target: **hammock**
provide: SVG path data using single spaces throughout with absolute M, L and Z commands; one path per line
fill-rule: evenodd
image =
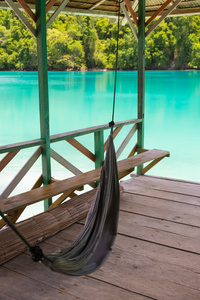
M 100 177 L 100 181 L 95 198 L 88 214 L 84 228 L 76 240 L 68 247 L 55 254 L 48 255 L 44 255 L 42 263 L 55 271 L 70 275 L 84 275 L 93 272 L 101 266 L 108 256 L 112 248 L 117 232 L 117 227 L 118 221 L 120 196 L 117 166 L 112 134 L 111 136 L 110 134 L 108 144 L 108 148 Z
M 106 155 L 102 169 L 100 178 L 100 182 L 94 199 L 86 220 L 84 228 L 75 241 L 68 247 L 55 254 L 44 255 L 40 247 L 38 246 L 31 246 L 25 238 L 2 212 L 0 210 L 0 214 L 10 227 L 29 248 L 29 249 L 32 254 L 32 259 L 36 262 L 41 261 L 44 265 L 57 272 L 70 275 L 84 275 L 95 271 L 102 265 L 108 256 L 112 249 L 117 233 L 119 211 L 120 197 L 118 174 L 117 165 L 112 133 L 112 128 L 108 140 L 108 146 Z

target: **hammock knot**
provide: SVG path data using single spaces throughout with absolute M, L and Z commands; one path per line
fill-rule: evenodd
M 34 247 L 30 247 L 30 251 L 32 255 L 32 260 L 35 262 L 41 261 L 43 259 L 44 255 L 40 247 L 38 246 L 32 246 Z
M 109 122 L 109 127 L 113 127 L 115 125 L 114 121 L 110 121 L 112 122 Z

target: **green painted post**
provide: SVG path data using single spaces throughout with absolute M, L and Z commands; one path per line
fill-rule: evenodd
M 104 140 L 103 129 L 102 131 L 98 131 L 94 133 L 94 146 L 95 162 L 95 168 L 97 168 L 101 167 L 104 160 Z M 97 183 L 98 185 L 98 182 Z
M 142 123 L 138 123 L 138 139 L 137 144 L 138 148 L 144 148 L 144 113 L 145 91 L 145 0 L 141 0 L 139 1 L 138 14 L 138 119 L 142 119 Z M 137 175 L 141 175 L 142 170 L 143 166 L 139 166 L 137 169 Z
M 46 33 L 46 0 L 35 0 L 36 10 L 36 28 L 37 46 L 38 68 L 39 93 L 40 113 L 40 122 L 41 138 L 46 142 L 42 147 L 42 166 L 43 180 L 43 184 L 46 185 L 50 182 L 51 176 L 50 151 L 50 143 L 49 120 L 49 109 L 48 86 L 48 79 L 47 56 Z M 47 210 L 52 203 L 52 199 L 48 199 L 44 201 L 44 209 Z

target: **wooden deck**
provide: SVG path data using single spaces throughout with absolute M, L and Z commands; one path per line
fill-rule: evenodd
M 121 208 L 119 226 L 119 233 L 112 253 L 104 265 L 97 271 L 89 276 L 75 277 L 66 276 L 52 272 L 39 263 L 33 263 L 27 252 L 11 260 L 0 267 L 0 299 L 5 300 L 18 299 L 23 300 L 40 299 L 51 300 L 58 299 L 73 300 L 77 299 L 98 300 L 110 299 L 121 300 L 140 300 L 144 299 L 175 300 L 200 300 L 200 184 L 196 183 L 145 176 L 135 176 L 129 180 L 122 182 L 124 192 L 121 198 Z M 78 222 L 40 244 L 45 253 L 50 253 L 71 243 L 82 228 L 82 222 Z

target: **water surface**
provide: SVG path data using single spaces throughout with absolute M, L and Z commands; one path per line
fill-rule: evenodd
M 154 175 L 196 181 L 200 181 L 200 176 L 199 172 L 200 160 L 199 156 L 200 152 L 199 126 L 200 114 L 200 71 L 146 71 L 145 139 L 145 147 L 151 149 L 156 148 L 170 151 L 170 158 L 166 158 L 148 173 Z M 94 72 L 49 72 L 50 129 L 50 134 L 55 134 L 107 123 L 111 121 L 114 84 L 114 72 Z M 4 145 L 38 138 L 40 135 L 38 89 L 38 80 L 36 72 L 0 72 L 0 107 L 1 111 L 0 126 L 0 144 Z M 115 121 L 121 121 L 137 117 L 137 71 L 118 71 L 116 100 Z M 33 153 L 33 149 L 29 149 L 20 153 L 7 168 L 7 172 L 1 172 L 0 187 L 1 191 L 25 163 L 27 158 Z M 79 165 L 82 171 L 92 168 L 92 164 L 68 147 L 66 141 L 61 143 L 52 145 L 53 149 L 66 156 L 73 162 Z M 66 178 L 66 172 L 64 168 L 60 168 L 57 163 L 53 162 L 52 175 Z M 79 139 L 93 151 L 93 138 L 85 136 Z M 38 161 L 33 168 L 33 177 L 37 178 L 40 171 L 40 165 Z M 32 186 L 28 176 L 25 181 L 26 189 Z M 24 183 L 17 188 L 20 192 Z

